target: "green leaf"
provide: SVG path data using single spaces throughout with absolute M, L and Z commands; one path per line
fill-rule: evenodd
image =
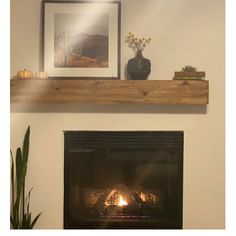
M 19 225 L 19 207 L 20 197 L 17 196 L 17 198 L 13 208 L 13 218 L 17 225 Z
M 23 186 L 23 191 L 22 189 L 23 193 L 23 199 L 25 198 L 25 178 L 27 170 L 28 157 L 29 151 L 29 146 L 30 130 L 30 126 L 29 126 L 24 137 L 23 148 L 23 155 L 22 160 L 23 158 L 23 163 L 25 170 L 24 168 L 22 175 L 23 173 L 23 180 L 22 178 L 23 184 L 22 182 Z M 23 215 L 25 212 L 25 204 L 24 199 L 22 203 L 23 206 L 22 207 Z
M 16 154 L 16 176 L 17 192 L 17 196 L 20 191 L 20 182 L 22 170 L 22 166 L 23 162 L 22 161 L 22 155 L 21 148 L 18 148 Z
M 32 213 L 28 214 L 27 213 L 23 215 L 22 226 L 21 224 L 21 229 L 30 229 L 31 223 L 31 214 Z
M 10 151 L 11 157 L 11 181 L 12 193 L 12 197 L 11 195 L 12 199 L 12 207 L 14 206 L 15 196 L 15 183 L 14 185 L 15 181 L 15 178 L 14 167 L 15 169 L 14 165 L 14 161 L 11 149 Z
M 13 217 L 11 215 L 10 217 L 10 222 L 13 226 L 14 222 Z
M 21 227 L 21 229 L 25 229 L 26 225 L 27 215 L 25 214 L 23 214 L 21 225 L 20 229 Z
M 32 189 L 28 192 L 28 197 L 27 208 L 26 212 L 24 211 L 25 197 L 25 180 L 27 172 L 27 167 L 29 151 L 30 137 L 30 126 L 29 126 L 25 135 L 23 145 L 23 149 L 19 148 L 17 149 L 15 162 L 11 151 L 11 158 L 12 162 L 11 167 L 11 182 L 13 190 L 12 191 L 12 206 L 10 220 L 11 224 L 14 229 L 32 229 L 38 220 L 42 212 L 37 215 L 31 223 L 30 202 L 31 193 Z M 22 207 L 19 206 L 22 202 Z M 21 211 L 21 214 L 18 213 Z M 16 191 L 14 191 L 15 189 L 16 187 Z
M 17 189 L 16 202 L 15 200 L 13 215 L 18 225 L 20 225 L 20 214 L 19 214 L 22 191 L 24 184 L 26 173 L 26 164 L 24 164 L 22 157 L 22 153 L 21 148 L 19 148 L 17 149 L 16 158 L 16 181 Z M 24 201 L 24 197 L 23 195 L 22 201 Z M 22 218 L 23 216 L 23 211 L 22 213 Z
M 29 141 L 30 135 L 30 125 L 27 130 L 24 138 L 23 147 L 23 157 L 24 163 L 27 163 L 28 161 L 29 148 L 29 144 L 30 140 Z
M 22 195 L 22 191 L 25 177 L 26 171 L 26 167 L 27 166 L 23 165 L 21 172 L 19 176 L 19 179 L 16 181 L 18 181 L 17 186 L 17 195 L 16 199 L 15 206 L 17 210 L 17 213 L 19 219 L 19 211 L 21 199 L 21 195 L 22 197 L 22 201 L 24 201 L 24 196 Z
M 20 148 L 18 148 L 16 154 L 16 188 L 16 198 L 15 203 L 13 207 L 13 218 L 17 225 L 19 226 L 19 209 L 21 196 L 22 184 L 22 153 Z
M 29 230 L 31 227 L 31 214 L 32 213 L 28 214 L 28 217 L 27 226 Z
M 29 214 L 29 209 L 30 201 L 31 191 L 34 189 L 32 188 L 31 188 L 28 194 L 28 199 L 27 210 L 27 214 Z
M 14 220 L 12 216 L 10 216 L 10 221 L 13 229 L 18 229 L 18 225 L 16 221 Z
M 41 211 L 34 219 L 30 227 L 32 229 L 36 223 L 38 219 L 42 213 Z

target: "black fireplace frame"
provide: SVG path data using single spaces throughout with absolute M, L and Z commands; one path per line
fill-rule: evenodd
M 70 159 L 70 154 L 81 148 L 101 147 L 105 145 L 107 147 L 112 146 L 123 147 L 125 146 L 135 148 L 140 148 L 140 144 L 146 147 L 152 147 L 159 148 L 162 150 L 167 150 L 172 153 L 176 153 L 178 157 L 179 170 L 180 174 L 178 178 L 178 185 L 180 190 L 178 194 L 178 215 L 177 220 L 173 223 L 161 222 L 157 225 L 152 223 L 149 224 L 140 222 L 138 225 L 130 223 L 125 224 L 121 224 L 118 222 L 111 223 L 105 228 L 120 229 L 151 229 L 155 228 L 160 229 L 182 229 L 183 205 L 183 165 L 184 135 L 184 131 L 64 131 L 64 229 L 98 229 L 101 227 L 94 222 L 94 226 L 88 225 L 78 225 L 70 220 L 70 199 L 69 194 L 70 190 L 68 182 L 70 179 L 69 163 Z M 125 140 L 123 139 L 125 134 Z

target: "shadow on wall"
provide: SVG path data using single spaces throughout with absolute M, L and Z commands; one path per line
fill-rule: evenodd
M 11 113 L 20 113 L 24 112 L 33 113 L 88 113 L 118 113 L 149 114 L 207 114 L 207 105 L 158 105 L 136 104 L 122 104 L 102 105 L 82 104 L 84 105 L 78 104 L 72 104 L 68 105 L 64 104 L 49 104 L 51 105 L 45 104 L 11 104 Z

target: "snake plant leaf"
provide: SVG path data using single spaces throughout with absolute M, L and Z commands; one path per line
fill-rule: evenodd
M 18 226 L 19 227 L 20 218 L 19 213 L 21 199 L 22 191 L 24 184 L 27 168 L 27 163 L 24 163 L 22 157 L 22 153 L 21 148 L 18 148 L 16 154 L 16 178 L 17 194 L 15 203 L 13 209 L 13 218 Z
M 22 223 L 20 228 L 23 229 L 30 229 L 31 219 L 31 214 L 32 213 L 28 214 L 27 213 L 23 215 L 23 218 Z
M 20 169 L 21 167 L 20 171 L 21 170 L 19 174 L 18 172 L 17 181 L 17 195 L 15 204 L 18 210 L 19 208 L 19 207 L 21 196 L 22 191 L 24 184 L 26 174 L 27 166 L 24 162 L 23 165 L 21 162 L 22 167 L 21 165 Z M 23 198 L 24 200 L 24 195 Z
M 13 219 L 16 223 L 18 229 L 19 223 L 19 211 L 20 201 L 20 197 L 17 196 L 17 198 L 13 208 Z
M 12 225 L 13 229 L 18 229 L 18 226 L 16 220 L 12 218 L 14 217 L 10 216 L 10 221 Z
M 14 160 L 11 149 L 10 151 L 11 157 L 11 184 L 12 190 L 11 188 L 12 194 L 12 203 L 11 208 L 12 206 L 12 212 L 10 217 L 10 221 L 12 225 L 13 229 L 17 229 L 18 228 L 17 217 L 17 208 L 15 206 L 15 172 Z
M 23 214 L 22 223 L 20 228 L 23 229 L 27 228 L 26 227 L 27 215 L 25 214 Z
M 15 177 L 14 168 L 15 170 L 13 155 L 11 150 L 10 149 L 11 159 L 11 184 L 12 190 L 11 188 L 12 192 L 12 196 L 11 194 L 12 202 L 12 207 L 14 206 L 15 196 L 15 183 L 14 185 L 15 181 Z
M 32 229 L 36 223 L 38 219 L 42 213 L 41 211 L 34 219 L 31 224 L 30 227 Z
M 27 216 L 24 214 L 22 218 L 21 225 L 20 224 L 20 229 L 25 229 L 26 225 L 26 220 Z
M 29 152 L 29 148 L 30 138 L 29 140 L 30 134 L 30 126 L 28 126 L 28 128 L 25 134 L 23 144 L 23 148 L 22 152 L 23 156 L 22 156 L 24 168 L 27 168 L 23 170 L 22 170 L 26 175 L 27 170 L 28 156 Z M 22 180 L 23 182 L 23 187 L 22 192 L 23 190 L 23 196 L 25 196 L 25 181 L 25 176 L 23 176 L 24 179 Z M 25 211 L 25 205 L 23 200 L 23 214 Z
M 17 190 L 17 194 L 19 194 L 20 190 L 20 182 L 22 170 L 22 166 L 23 162 L 22 159 L 22 155 L 21 148 L 18 148 L 16 154 L 16 176 Z
M 10 220 L 11 224 L 14 224 L 14 221 L 12 216 L 10 216 Z
M 25 135 L 23 145 L 23 159 L 26 164 L 28 161 L 29 147 L 30 139 L 29 141 L 30 133 L 30 126 L 29 126 Z
M 31 216 L 30 209 L 30 199 L 32 188 L 28 194 L 28 199 L 25 196 L 25 180 L 27 172 L 27 165 L 29 152 L 30 136 L 30 126 L 29 126 L 25 135 L 23 143 L 23 147 L 22 149 L 19 147 L 16 152 L 16 156 L 14 161 L 14 159 L 11 151 L 11 173 L 12 195 L 12 202 L 10 219 L 11 225 L 14 229 L 32 229 L 36 223 L 42 212 L 35 217 L 33 221 Z M 25 213 L 24 205 L 26 200 L 28 200 L 27 205 L 27 209 Z
M 30 229 L 31 227 L 31 213 L 28 214 L 27 228 Z
M 16 229 L 18 228 L 19 222 L 18 213 L 19 215 L 19 208 L 17 203 L 16 201 L 13 207 L 12 214 L 12 216 L 11 217 L 13 222 L 15 223 L 11 225 L 14 227 L 12 228 Z
M 18 148 L 16 152 L 16 190 L 17 192 L 16 199 L 15 203 L 13 207 L 13 218 L 18 226 L 19 226 L 19 209 L 21 196 L 22 186 L 22 167 L 23 162 L 22 159 L 22 155 L 21 148 Z
M 27 214 L 29 214 L 29 210 L 30 200 L 31 193 L 33 189 L 34 188 L 31 188 L 28 194 L 28 199 L 27 210 Z

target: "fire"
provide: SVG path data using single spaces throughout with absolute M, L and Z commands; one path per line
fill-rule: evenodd
M 105 205 L 108 206 L 118 206 L 122 207 L 123 206 L 127 206 L 128 204 L 127 202 L 120 193 L 120 192 L 115 189 L 111 191 L 108 197 L 105 202 Z
M 127 206 L 128 204 L 123 198 L 120 194 L 119 196 L 119 201 L 117 205 L 120 206 Z
M 151 202 L 153 204 L 157 204 L 158 200 L 159 202 L 159 198 L 158 196 L 154 194 L 141 192 L 139 195 L 140 198 L 145 202 Z
M 146 195 L 142 192 L 141 191 L 140 197 L 145 203 L 146 200 Z

